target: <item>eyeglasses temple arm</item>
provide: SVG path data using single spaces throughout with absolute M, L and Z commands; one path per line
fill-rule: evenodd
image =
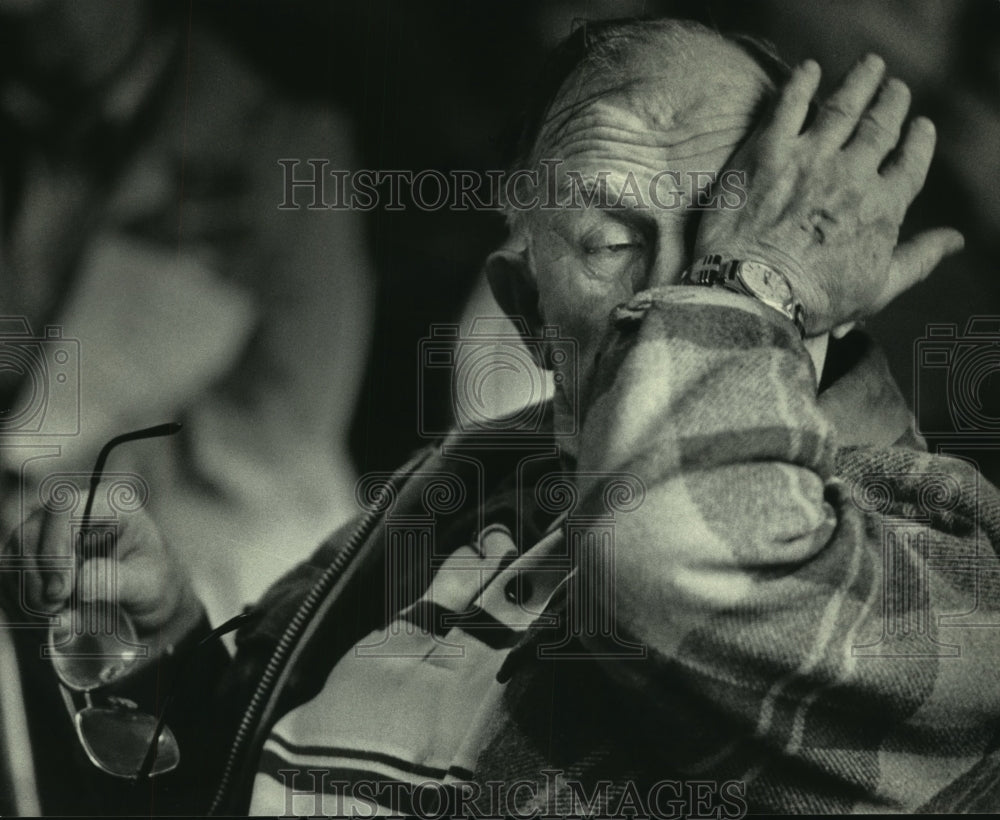
M 140 783 L 148 779 L 156 760 L 158 743 L 166 723 L 166 717 L 176 694 L 177 685 L 191 660 L 204 645 L 236 629 L 253 614 L 250 609 L 237 615 L 215 628 L 200 640 L 184 658 L 180 659 L 174 674 L 150 743 L 139 771 L 136 776 L 136 783 Z
M 81 524 L 81 532 L 89 528 L 96 489 L 101 479 L 106 462 L 112 450 L 121 443 L 134 440 L 170 435 L 177 433 L 183 426 L 178 422 L 169 422 L 116 436 L 108 441 L 100 450 L 90 477 L 89 488 Z M 77 550 L 77 560 L 81 561 L 81 557 Z

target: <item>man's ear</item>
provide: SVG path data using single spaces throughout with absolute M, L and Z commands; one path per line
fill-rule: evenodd
M 539 334 L 544 323 L 539 306 L 539 296 L 534 274 L 526 246 L 517 247 L 509 243 L 492 253 L 485 262 L 484 271 L 494 297 L 505 313 L 510 317 L 522 316 L 527 323 L 529 333 Z

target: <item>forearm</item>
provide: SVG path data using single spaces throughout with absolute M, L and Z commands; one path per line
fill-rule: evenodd
M 653 295 L 653 304 L 606 349 L 585 414 L 580 474 L 630 472 L 644 482 L 645 499 L 634 511 L 614 513 L 614 597 L 592 600 L 602 623 L 614 622 L 617 637 L 644 645 L 647 660 L 610 662 L 607 671 L 641 695 L 658 736 L 668 738 L 678 766 L 698 765 L 706 777 L 756 779 L 754 801 L 766 807 L 775 787 L 816 789 L 810 777 L 863 796 L 873 807 L 914 808 L 956 774 L 937 769 L 917 788 L 892 767 L 875 776 L 856 763 L 874 766 L 884 748 L 919 757 L 944 742 L 970 757 L 980 754 L 992 731 L 982 728 L 1000 706 L 990 681 L 997 652 L 997 630 L 938 630 L 941 616 L 975 612 L 983 623 L 995 617 L 997 589 L 997 494 L 963 462 L 896 448 L 863 447 L 838 453 L 844 474 L 834 473 L 835 433 L 817 404 L 809 361 L 791 323 L 746 297 L 697 288 L 675 288 Z M 583 493 L 588 515 L 604 512 L 598 478 L 591 478 Z M 965 584 L 961 567 L 973 558 L 991 569 Z M 607 635 L 583 640 L 608 653 Z
M 608 340 L 586 401 L 579 468 L 582 494 L 589 514 L 603 513 L 601 477 L 627 472 L 642 481 L 646 497 L 634 511 L 615 514 L 615 595 L 613 601 L 594 601 L 596 607 L 614 606 L 614 621 L 626 637 L 647 644 L 654 659 L 673 660 L 680 640 L 708 624 L 721 645 L 739 640 L 718 625 L 719 615 L 750 606 L 778 632 L 797 629 L 794 617 L 781 621 L 798 606 L 808 611 L 822 605 L 812 585 L 795 583 L 796 571 L 822 566 L 833 588 L 837 585 L 837 557 L 823 558 L 824 551 L 848 552 L 852 545 L 836 536 L 840 515 L 852 516 L 851 510 L 836 509 L 833 429 L 817 405 L 813 368 L 792 322 L 749 298 L 713 289 L 676 287 L 641 294 L 632 302 L 646 309 L 619 311 L 618 329 Z M 730 645 L 729 654 L 744 655 L 748 647 Z
M 751 571 L 807 559 L 827 542 L 835 520 L 823 489 L 832 472 L 834 448 L 832 427 L 817 407 L 813 367 L 791 321 L 754 300 L 715 289 L 678 287 L 646 292 L 631 301 L 638 309 L 618 309 L 617 328 L 600 360 L 584 413 L 580 466 L 581 473 L 632 472 L 645 484 L 647 499 L 636 511 L 622 515 L 617 532 L 647 529 L 662 533 L 672 520 L 669 543 L 653 546 L 665 572 L 674 573 L 730 568 Z M 635 552 L 630 548 L 617 559 L 627 564 Z

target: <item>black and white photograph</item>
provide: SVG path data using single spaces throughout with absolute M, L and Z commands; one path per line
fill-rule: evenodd
M 781 815 L 1000 814 L 1000 0 L 0 0 L 0 817 L 215 816 L 667 820 Z

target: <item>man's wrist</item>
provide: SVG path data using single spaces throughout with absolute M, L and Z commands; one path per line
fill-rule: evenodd
M 806 334 L 806 313 L 790 277 L 778 266 L 771 261 L 751 252 L 736 255 L 729 253 L 711 253 L 698 257 L 681 275 L 681 284 L 717 287 L 752 298 L 780 313 L 794 323 L 802 339 Z

